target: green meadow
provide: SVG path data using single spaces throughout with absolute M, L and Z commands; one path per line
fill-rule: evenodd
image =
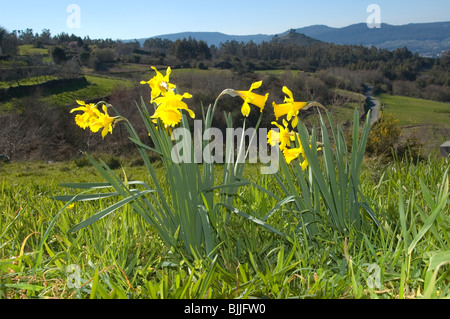
M 89 83 L 86 85 L 72 85 L 52 90 L 43 95 L 38 97 L 39 100 L 49 106 L 65 106 L 74 104 L 76 100 L 82 97 L 86 100 L 94 99 L 109 96 L 114 89 L 120 87 L 126 87 L 130 88 L 135 84 L 131 81 L 110 77 L 95 75 L 84 75 Z M 36 77 L 20 80 L 20 85 L 33 85 L 56 79 L 58 78 L 55 77 L 44 76 L 46 77 Z M 20 104 L 25 98 L 13 98 L 1 103 L 1 110 L 6 111 L 13 110 L 15 104 Z M 0 88 L 5 88 L 17 86 L 18 83 L 0 82 Z
M 76 87 L 64 88 L 64 90 L 60 92 L 52 92 L 48 97 L 44 97 L 43 100 L 48 103 L 55 106 L 63 106 L 74 103 L 81 96 L 86 100 L 94 99 L 96 98 L 108 96 L 113 90 L 115 88 L 119 86 L 126 86 L 130 87 L 133 83 L 119 79 L 97 76 L 87 75 L 85 76 L 90 85 L 83 87 Z
M 422 99 L 400 96 L 390 95 L 385 93 L 378 96 L 384 105 L 384 111 L 387 113 L 392 113 L 396 119 L 398 119 L 400 125 L 440 125 L 450 127 L 450 103 L 445 103 Z
M 416 98 L 401 96 L 397 96 L 383 93 L 376 96 L 381 102 L 383 112 L 388 115 L 392 114 L 397 121 L 402 130 L 402 135 L 406 138 L 410 138 L 417 139 L 422 146 L 424 154 L 436 153 L 441 145 L 445 142 L 450 131 L 450 104 L 446 103 Z
M 32 298 L 157 299 L 276 298 L 386 299 L 445 298 L 450 296 L 449 267 L 449 228 L 448 159 L 430 159 L 424 162 L 403 161 L 387 165 L 375 160 L 364 162 L 361 180 L 361 191 L 367 197 L 382 227 L 363 234 L 350 232 L 344 235 L 325 225 L 320 225 L 321 234 L 313 239 L 301 232 L 291 242 L 238 215 L 230 215 L 226 225 L 226 232 L 230 239 L 218 245 L 216 259 L 191 262 L 164 245 L 150 226 L 128 206 L 75 233 L 67 232 L 71 227 L 113 203 L 110 198 L 97 202 L 78 202 L 73 208 L 63 209 L 64 204 L 54 200 L 54 196 L 70 194 L 70 190 L 60 187 L 61 182 L 102 182 L 101 178 L 95 169 L 81 160 L 63 163 L 25 162 L 0 165 L 0 297 L 5 298 Z M 262 214 L 275 204 L 273 199 L 252 186 L 242 188 L 237 204 L 243 210 L 248 206 Z M 115 170 L 122 179 L 150 181 L 143 166 L 134 166 L 122 158 L 122 167 Z M 272 177 L 259 175 L 257 165 L 247 165 L 244 176 L 274 192 L 279 192 Z M 288 229 L 293 220 L 290 211 L 278 210 L 268 221 L 275 228 Z M 155 161 L 154 166 L 160 181 L 164 182 L 165 178 L 161 164 Z M 222 173 L 219 167 L 217 177 Z
M 18 54 L 22 56 L 33 55 L 48 55 L 49 53 L 49 49 L 47 48 L 37 48 L 33 46 L 35 45 L 29 44 L 27 45 L 20 45 L 18 48 Z

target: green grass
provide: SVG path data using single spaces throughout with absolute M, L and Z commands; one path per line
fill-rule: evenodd
M 448 139 L 450 131 L 450 103 L 445 103 L 415 98 L 400 96 L 392 96 L 388 94 L 381 94 L 377 96 L 382 104 L 382 111 L 388 115 L 392 113 L 402 130 L 402 137 L 405 139 L 409 137 L 416 139 L 422 146 L 422 154 L 427 155 L 439 152 L 440 145 Z
M 88 85 L 75 85 L 68 87 L 68 86 L 51 90 L 48 95 L 42 97 L 41 100 L 50 106 L 64 106 L 74 104 L 76 100 L 82 100 L 101 99 L 111 94 L 116 87 L 132 87 L 135 83 L 132 81 L 116 78 L 90 75 L 84 75 L 89 83 Z M 3 102 L 2 101 L 0 111 L 7 112 L 13 110 L 15 104 L 19 103 L 20 98 L 14 98 Z M 20 81 L 20 85 L 35 84 L 52 79 L 53 77 L 36 77 Z M 0 82 L 0 88 L 5 87 L 9 87 L 11 83 Z
M 45 48 L 36 48 L 32 45 L 22 45 L 18 47 L 19 51 L 19 55 L 48 55 L 49 53 L 49 49 Z
M 298 74 L 299 73 L 304 73 L 304 71 L 296 70 L 285 70 L 279 69 L 281 70 L 256 70 L 255 72 L 256 74 L 267 75 L 280 76 L 287 73 L 288 72 L 292 75 L 294 76 Z
M 43 100 L 54 106 L 64 106 L 69 104 L 73 104 L 76 100 L 87 100 L 104 97 L 110 95 L 114 88 L 121 86 L 131 87 L 135 83 L 121 79 L 103 77 L 97 76 L 87 75 L 85 76 L 89 83 L 89 86 L 80 87 L 64 88 L 64 91 L 56 91 L 47 97 L 44 97 Z
M 19 82 L 22 86 L 39 84 L 44 82 L 57 79 L 57 77 L 53 76 L 35 76 L 37 77 L 32 77 L 21 79 L 17 81 L 0 81 L 0 89 L 3 88 L 16 87 L 20 84 L 16 83 Z
M 421 99 L 401 96 L 395 96 L 387 94 L 381 94 L 378 96 L 385 105 L 384 110 L 387 114 L 392 113 L 396 119 L 398 119 L 400 125 L 443 125 L 450 128 L 450 104 L 428 100 Z
M 156 298 L 268 298 L 272 299 L 281 298 L 388 298 L 450 297 L 448 257 L 450 223 L 444 174 L 449 167 L 449 160 L 430 159 L 424 162 L 397 162 L 389 164 L 369 160 L 365 161 L 361 178 L 362 191 L 370 200 L 372 206 L 385 229 L 362 235 L 350 233 L 345 237 L 327 228 L 322 228 L 322 235 L 313 240 L 300 236 L 290 243 L 237 215 L 231 215 L 228 224 L 227 235 L 229 239 L 218 248 L 216 259 L 190 264 L 163 245 L 153 230 L 135 213 L 126 207 L 92 225 L 73 234 L 66 232 L 74 225 L 114 202 L 109 198 L 98 203 L 80 202 L 72 209 L 63 209 L 63 204 L 52 199 L 56 195 L 64 195 L 71 192 L 57 185 L 64 182 L 95 182 L 102 181 L 93 167 L 81 165 L 82 161 L 50 164 L 35 162 L 0 164 L 0 298 L 128 298 L 133 299 Z M 240 196 L 241 200 L 240 209 L 260 210 L 262 215 L 273 203 L 269 197 L 252 187 L 243 187 Z M 256 166 L 248 166 L 245 176 L 274 192 L 279 192 L 270 176 L 257 175 Z M 271 216 L 267 222 L 280 229 L 289 227 L 293 217 L 286 211 L 281 210 Z M 129 166 L 124 161 L 124 170 L 116 170 L 120 176 L 125 172 L 130 180 L 146 180 L 145 169 L 139 166 Z M 161 171 L 157 169 L 159 179 L 165 179 Z

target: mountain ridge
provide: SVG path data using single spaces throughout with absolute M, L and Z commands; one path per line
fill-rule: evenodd
M 315 25 L 289 30 L 285 32 L 277 34 L 230 35 L 219 32 L 187 32 L 159 35 L 147 38 L 135 39 L 142 45 L 148 38 L 156 38 L 167 39 L 173 41 L 189 37 L 198 41 L 203 39 L 209 46 L 213 45 L 217 46 L 228 41 L 248 42 L 252 41 L 256 44 L 260 44 L 263 42 L 268 42 L 287 35 L 293 30 L 308 37 L 321 42 L 337 44 L 373 46 L 390 50 L 394 50 L 398 48 L 407 47 L 411 52 L 416 53 L 422 56 L 437 57 L 441 55 L 444 51 L 450 50 L 450 21 L 442 22 L 418 23 L 413 23 L 402 25 L 381 24 L 381 28 L 369 28 L 366 23 L 359 23 L 339 28 L 331 27 L 324 25 Z M 304 38 L 302 39 L 309 43 L 314 43 L 314 41 Z

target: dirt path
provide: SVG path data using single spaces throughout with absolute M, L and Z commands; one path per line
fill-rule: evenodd
M 369 107 L 371 111 L 371 125 L 375 124 L 379 117 L 380 108 L 380 104 L 378 100 L 373 96 L 373 87 L 370 85 L 366 85 L 366 90 L 364 94 L 368 100 L 369 102 Z

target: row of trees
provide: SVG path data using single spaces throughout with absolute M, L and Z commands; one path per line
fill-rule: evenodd
M 449 71 L 450 67 L 450 54 L 446 54 L 440 59 L 425 58 L 411 52 L 406 48 L 402 48 L 391 51 L 374 47 L 370 47 L 351 45 L 337 45 L 322 43 L 317 43 L 308 45 L 288 44 L 279 41 L 263 42 L 259 44 L 252 42 L 245 42 L 230 41 L 223 43 L 218 47 L 212 46 L 208 47 L 205 42 L 190 38 L 173 42 L 168 40 L 156 39 L 149 39 L 144 44 L 142 50 L 155 58 L 176 58 L 180 64 L 198 65 L 199 61 L 206 65 L 225 68 L 233 68 L 238 71 L 246 72 L 261 69 L 268 69 L 287 68 L 313 72 L 334 67 L 344 67 L 350 70 L 378 70 L 390 81 L 416 81 L 424 71 L 432 72 L 429 84 L 442 85 L 450 85 Z
M 53 36 L 52 35 L 49 29 L 45 29 L 40 33 L 34 33 L 32 29 L 28 28 L 24 30 L 14 30 L 10 32 L 5 28 L 0 26 L 0 55 L 12 55 L 16 54 L 19 46 L 22 45 L 32 45 L 37 48 L 41 48 L 48 46 L 66 45 L 70 43 L 82 47 L 86 45 L 95 45 L 100 48 L 113 47 L 118 42 L 111 39 L 92 39 L 88 36 L 82 38 L 73 34 L 70 35 L 64 32 Z
M 146 54 L 144 61 L 148 63 L 162 64 L 183 67 L 211 67 L 227 69 L 232 69 L 242 74 L 256 70 L 281 69 L 300 70 L 313 73 L 333 69 L 344 69 L 350 71 L 345 74 L 347 82 L 351 79 L 362 74 L 367 74 L 376 75 L 371 82 L 378 89 L 382 89 L 388 92 L 443 101 L 450 101 L 450 51 L 443 54 L 441 58 L 437 59 L 422 57 L 411 52 L 406 48 L 400 48 L 393 51 L 371 47 L 351 45 L 337 45 L 322 43 L 315 43 L 307 45 L 286 44 L 279 41 L 264 42 L 259 45 L 253 42 L 241 43 L 234 41 L 223 43 L 218 47 L 213 46 L 207 47 L 203 41 L 199 41 L 190 38 L 173 42 L 168 40 L 158 39 L 148 39 L 137 53 L 142 53 Z M 360 86 L 352 85 L 355 92 Z
M 406 47 L 391 51 L 374 47 L 350 45 L 336 45 L 319 42 L 298 43 L 275 40 L 263 43 L 228 41 L 217 47 L 192 38 L 172 41 L 166 39 L 152 38 L 145 41 L 142 46 L 136 41 L 92 40 L 88 37 L 82 38 L 64 33 L 52 36 L 49 30 L 45 29 L 40 33 L 34 33 L 31 29 L 10 32 L 0 27 L 0 52 L 4 56 L 16 53 L 19 45 L 32 44 L 36 47 L 51 47 L 53 60 L 58 66 L 71 61 L 71 71 L 74 64 L 107 71 L 108 66 L 117 61 L 156 65 L 170 65 L 174 68 L 189 68 L 194 67 L 231 69 L 241 74 L 257 70 L 278 69 L 300 70 L 315 73 L 333 68 L 342 68 L 352 71 L 370 71 L 381 75 L 375 85 L 383 85 L 384 89 L 392 93 L 394 89 L 404 94 L 418 96 L 425 90 L 431 93 L 423 97 L 432 96 L 441 100 L 449 100 L 450 72 L 450 56 L 448 52 L 438 59 L 421 57 L 417 54 L 412 54 Z M 290 34 L 291 40 L 296 39 L 295 34 Z

